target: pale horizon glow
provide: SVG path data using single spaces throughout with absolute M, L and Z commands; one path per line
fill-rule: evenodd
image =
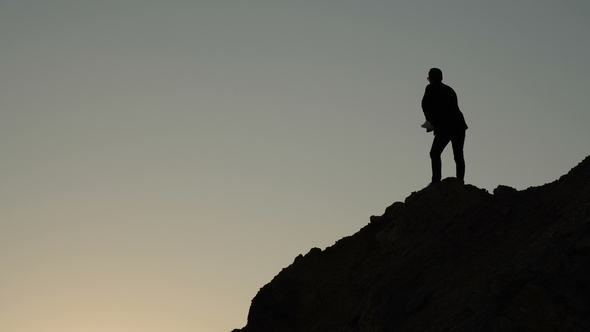
M 0 331 L 227 332 L 245 325 L 251 298 L 298 255 L 307 253 L 312 247 L 325 248 L 367 224 L 371 215 L 381 215 L 386 207 L 425 187 L 431 178 L 428 152 L 433 137 L 419 127 L 424 120 L 420 106 L 429 67 L 441 67 L 445 83 L 455 88 L 469 127 L 465 144 L 466 182 L 490 191 L 503 184 L 520 190 L 554 181 L 590 154 L 589 67 L 590 2 L 580 0 L 552 1 L 349 1 L 134 1 L 8 0 L 0 2 L 0 152 L 2 156 L 0 202 Z M 443 154 L 443 177 L 454 176 L 452 155 L 449 147 Z

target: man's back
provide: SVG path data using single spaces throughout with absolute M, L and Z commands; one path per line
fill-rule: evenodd
M 457 96 L 454 90 L 441 82 L 433 82 L 427 86 L 422 102 L 422 106 L 426 119 L 431 122 L 434 127 L 435 134 L 440 133 L 451 133 L 466 130 L 467 126 L 462 113 L 459 108 L 458 103 Z

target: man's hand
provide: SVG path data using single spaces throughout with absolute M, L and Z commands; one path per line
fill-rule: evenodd
M 426 129 L 427 132 L 429 132 L 433 131 L 434 128 L 431 123 L 427 120 L 421 125 L 421 127 Z

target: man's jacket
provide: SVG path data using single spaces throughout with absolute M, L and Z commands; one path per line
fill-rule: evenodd
M 459 108 L 458 103 L 457 96 L 454 90 L 441 82 L 435 82 L 427 85 L 422 101 L 422 107 L 426 120 L 430 121 L 434 128 L 434 135 L 438 134 L 451 135 L 463 132 L 468 128 L 463 115 Z

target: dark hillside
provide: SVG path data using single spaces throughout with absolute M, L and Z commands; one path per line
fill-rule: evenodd
M 304 256 L 300 256 L 259 291 L 252 302 L 246 327 L 233 332 L 300 332 L 471 331 L 590 331 L 590 156 L 558 180 L 549 184 L 520 191 L 501 185 L 493 193 L 450 179 L 411 194 L 404 202 L 397 202 L 387 208 L 383 216 L 371 216 L 370 223 L 355 234 L 340 240 L 326 250 L 312 249 Z

